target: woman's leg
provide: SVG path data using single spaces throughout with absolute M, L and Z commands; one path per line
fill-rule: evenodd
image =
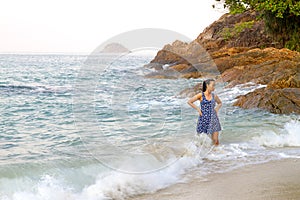
M 217 145 L 215 146 L 219 145 L 218 132 L 214 132 L 212 135 L 212 138 L 214 145 Z

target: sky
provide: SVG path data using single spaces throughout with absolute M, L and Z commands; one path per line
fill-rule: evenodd
M 143 0 L 106 0 L 108 1 L 97 0 L 8 0 L 10 1 L 0 0 L 0 53 L 39 53 L 90 53 L 95 49 L 103 42 L 114 36 L 127 31 L 144 28 L 160 28 L 178 32 L 192 39 L 194 39 L 209 25 L 223 15 L 226 11 L 222 9 L 213 9 L 212 4 L 216 2 L 213 0 L 151 0 L 147 1 Z

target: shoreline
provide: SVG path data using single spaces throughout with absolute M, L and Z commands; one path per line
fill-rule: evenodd
M 187 200 L 185 199 L 210 200 L 214 199 L 223 200 L 232 200 L 236 199 L 241 200 L 265 200 L 269 199 L 276 200 L 296 200 L 300 199 L 300 158 L 284 158 L 279 160 L 274 160 L 264 163 L 247 165 L 227 172 L 221 173 L 208 174 L 202 178 L 197 178 L 186 183 L 177 183 L 166 188 L 159 190 L 152 194 L 142 194 L 128 199 L 133 200 L 151 200 L 155 199 L 164 200 Z

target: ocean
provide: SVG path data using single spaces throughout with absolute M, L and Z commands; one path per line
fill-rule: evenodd
M 198 83 L 203 79 L 155 79 L 143 77 L 152 70 L 142 67 L 153 59 L 153 54 L 131 54 L 119 57 L 108 64 L 109 56 L 103 53 L 94 65 L 89 65 L 89 55 L 41 54 L 0 54 L 0 61 L 0 102 L 1 123 L 0 128 L 0 200 L 44 200 L 48 199 L 63 200 L 80 200 L 127 199 L 137 194 L 151 193 L 179 182 L 183 183 L 195 178 L 205 179 L 206 174 L 221 173 L 250 164 L 256 164 L 289 157 L 300 158 L 300 116 L 295 114 L 274 114 L 258 109 L 243 109 L 231 106 L 238 95 L 245 94 L 257 88 L 266 86 L 250 83 L 236 86 L 232 88 L 226 88 L 226 83 L 217 83 L 215 92 L 224 103 L 218 114 L 222 128 L 219 136 L 221 145 L 213 147 L 207 134 L 196 135 L 197 111 L 187 104 L 188 98 L 179 97 L 179 92 Z M 100 70 L 96 66 L 103 66 Z

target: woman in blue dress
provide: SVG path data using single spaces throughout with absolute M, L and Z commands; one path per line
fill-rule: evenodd
M 194 96 L 190 99 L 189 98 L 188 104 L 197 110 L 199 113 L 196 130 L 197 134 L 204 133 L 208 134 L 210 135 L 212 140 L 213 140 L 214 145 L 219 145 L 218 132 L 221 131 L 221 127 L 218 116 L 218 112 L 220 108 L 222 105 L 222 103 L 218 96 L 212 92 L 215 90 L 215 83 L 214 79 L 208 79 L 203 82 L 203 86 L 202 91 Z M 196 101 L 197 100 L 201 101 L 200 102 L 200 107 L 196 106 L 196 105 L 192 103 Z M 215 106 L 215 102 L 217 102 L 218 106 Z

